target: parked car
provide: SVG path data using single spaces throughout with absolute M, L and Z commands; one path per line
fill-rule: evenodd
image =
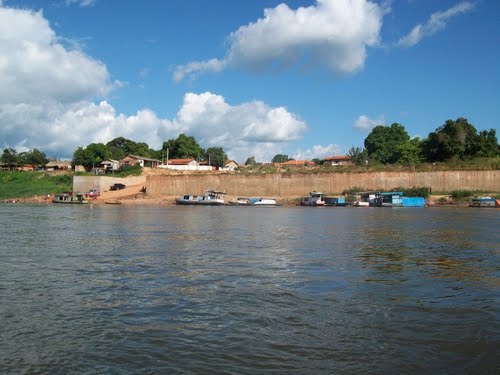
M 117 183 L 113 184 L 110 188 L 110 190 L 119 190 L 127 188 L 125 187 L 127 186 L 121 183 Z
M 93 198 L 100 196 L 100 192 L 94 189 L 89 190 L 87 193 L 83 194 L 86 196 L 84 197 Z

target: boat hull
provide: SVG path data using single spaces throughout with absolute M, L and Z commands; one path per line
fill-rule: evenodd
M 179 205 L 193 205 L 208 206 L 212 206 L 223 205 L 225 201 L 217 199 L 203 200 L 188 200 L 180 198 L 176 198 L 176 204 Z

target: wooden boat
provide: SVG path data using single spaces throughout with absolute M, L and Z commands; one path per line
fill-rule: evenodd
M 223 195 L 225 195 L 225 192 L 216 191 L 212 190 L 208 190 L 202 195 L 196 196 L 198 195 L 183 195 L 182 197 L 176 198 L 176 204 L 181 205 L 223 205 L 224 203 Z
M 309 197 L 304 197 L 300 203 L 301 206 L 331 206 L 329 207 L 338 206 L 346 206 L 347 204 L 344 197 L 334 197 L 326 196 L 321 192 L 312 191 Z
M 238 197 L 236 201 L 230 201 L 229 203 L 233 205 L 250 206 L 277 206 L 277 201 L 273 198 L 254 198 L 242 197 Z
M 53 203 L 66 204 L 88 204 L 89 202 L 90 201 L 86 200 L 82 194 L 64 193 L 60 194 L 58 194 L 53 197 L 52 200 Z
M 469 206 L 471 207 L 490 208 L 499 208 L 500 206 L 500 199 L 496 199 L 492 197 L 480 197 L 478 198 L 472 198 L 471 202 Z

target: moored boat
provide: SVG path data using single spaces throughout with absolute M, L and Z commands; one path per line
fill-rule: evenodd
M 236 201 L 230 201 L 229 203 L 233 205 L 250 206 L 277 206 L 277 202 L 276 199 L 272 198 L 265 198 L 257 197 L 259 198 L 242 197 L 238 197 Z
M 310 196 L 309 197 L 305 197 L 301 200 L 300 205 L 303 206 L 324 206 L 325 202 L 323 198 L 324 194 L 322 192 L 312 191 L 314 192 L 310 192 Z
M 471 207 L 492 208 L 499 208 L 500 206 L 500 199 L 498 199 L 491 197 L 480 197 L 478 198 L 472 198 L 471 202 L 469 206 Z
M 52 200 L 53 203 L 68 204 L 88 204 L 89 202 L 90 201 L 86 200 L 82 194 L 64 193 L 60 194 L 58 194 L 53 197 Z
M 211 190 L 207 190 L 203 195 L 183 195 L 182 197 L 176 198 L 176 204 L 181 205 L 224 205 L 224 200 L 223 196 L 227 193 L 223 192 Z
M 338 206 L 346 206 L 347 204 L 344 197 L 337 197 L 327 196 L 321 192 L 312 191 L 309 197 L 305 197 L 301 200 L 300 205 L 303 206 L 327 206 L 331 207 Z

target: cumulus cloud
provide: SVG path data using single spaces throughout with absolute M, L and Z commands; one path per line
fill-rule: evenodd
M 411 47 L 417 44 L 424 38 L 432 35 L 445 28 L 449 20 L 454 17 L 468 12 L 474 9 L 474 4 L 468 1 L 464 1 L 452 7 L 445 11 L 433 13 L 425 24 L 417 24 L 410 32 L 410 33 L 403 37 L 397 42 L 397 46 L 404 47 Z
M 234 105 L 227 103 L 224 97 L 210 92 L 186 94 L 183 102 L 174 119 L 159 118 L 155 112 L 149 109 L 143 109 L 131 116 L 120 113 L 102 97 L 116 85 L 111 82 L 105 65 L 77 50 L 68 49 L 59 43 L 58 38 L 41 12 L 0 7 L 0 147 L 13 147 L 21 151 L 37 147 L 52 157 L 70 158 L 77 147 L 96 142 L 106 143 L 114 138 L 122 136 L 138 142 L 146 142 L 151 148 L 159 149 L 165 140 L 175 138 L 182 133 L 194 136 L 203 147 L 223 146 L 230 157 L 242 161 L 250 155 L 263 158 L 281 148 L 283 144 L 299 139 L 306 128 L 306 123 L 283 107 L 272 107 L 261 101 L 253 101 Z M 95 104 L 96 97 L 102 100 Z
M 4 7 L 0 7 L 0 104 L 13 103 L 30 103 L 38 101 L 74 102 L 82 99 L 105 95 L 113 87 L 107 69 L 103 63 L 91 58 L 78 50 L 68 50 L 59 43 L 57 37 L 42 13 Z
M 226 67 L 241 68 L 254 71 L 274 69 L 291 65 L 301 61 L 311 65 L 324 66 L 339 74 L 348 74 L 363 68 L 366 57 L 366 48 L 379 45 L 380 33 L 385 7 L 368 0 L 317 0 L 313 6 L 291 9 L 285 4 L 281 4 L 274 8 L 265 9 L 263 18 L 244 26 L 233 32 L 227 38 L 229 47 L 224 60 L 213 59 L 202 62 L 194 62 L 175 68 L 173 78 L 178 81 L 187 76 L 192 78 L 197 74 L 206 71 L 220 71 Z
M 181 133 L 194 136 L 203 147 L 222 146 L 231 158 L 242 161 L 250 155 L 265 159 L 271 153 L 279 150 L 284 143 L 298 139 L 306 128 L 306 124 L 283 107 L 272 108 L 261 102 L 251 102 L 233 106 L 229 105 L 222 96 L 207 92 L 200 94 L 189 93 L 185 95 L 183 104 L 173 120 L 159 118 L 153 110 L 144 109 L 131 116 L 120 114 L 106 101 L 96 104 L 86 101 L 68 104 L 52 103 L 0 105 L 0 138 L 4 140 L 3 147 L 39 148 L 49 155 L 70 158 L 77 147 L 96 142 L 106 143 L 115 138 L 121 136 L 139 142 L 146 142 L 151 148 L 159 149 L 165 140 L 175 138 Z
M 385 119 L 383 115 L 381 115 L 377 118 L 376 119 L 372 119 L 366 116 L 367 115 L 362 115 L 358 117 L 359 118 L 355 121 L 354 126 L 355 128 L 362 131 L 368 131 L 378 125 L 382 125 L 385 124 Z

